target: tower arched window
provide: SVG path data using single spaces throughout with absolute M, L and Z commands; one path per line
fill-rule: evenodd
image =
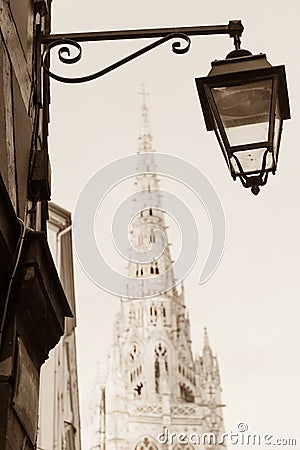
M 134 450 L 158 450 L 157 446 L 156 445 L 152 439 L 146 436 L 140 440 L 134 448 Z
M 154 269 L 152 265 L 150 268 L 150 273 L 153 274 L 154 274 Z
M 194 401 L 194 395 L 190 387 L 189 387 L 182 383 L 181 382 L 179 386 L 180 388 L 180 396 L 182 400 L 189 403 L 193 403 Z
M 159 393 L 159 384 L 160 372 L 160 368 L 158 358 L 156 358 L 155 361 L 154 365 L 155 379 L 155 392 L 158 393 Z
M 155 243 L 155 235 L 153 229 L 151 229 L 150 236 L 150 243 Z
M 130 346 L 129 351 L 129 355 L 128 357 L 130 365 L 130 372 L 129 376 L 132 389 L 135 396 L 141 396 L 143 391 L 144 381 L 142 377 L 143 370 L 142 353 L 141 349 L 138 343 L 134 342 Z
M 164 303 L 160 303 L 159 309 L 160 315 L 163 319 L 164 323 L 166 323 L 166 308 Z
M 140 351 L 137 344 L 135 343 L 134 342 L 131 346 L 129 354 L 130 358 L 130 359 L 133 363 L 138 357 L 140 353 Z
M 152 216 L 153 214 L 152 208 L 150 208 L 149 211 L 149 215 Z
M 150 307 L 150 322 L 153 324 L 155 324 L 157 320 L 158 315 L 157 306 L 154 302 L 153 302 Z
M 155 389 L 156 393 L 160 393 L 160 386 L 162 379 L 168 375 L 168 369 L 169 371 L 168 362 L 168 358 L 167 349 L 165 345 L 161 342 L 158 342 L 158 343 L 155 348 L 154 353 L 155 358 L 154 361 L 155 384 Z

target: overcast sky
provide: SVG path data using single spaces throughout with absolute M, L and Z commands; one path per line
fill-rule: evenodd
M 98 0 L 54 0 L 53 5 L 53 32 L 85 31 L 135 28 L 227 24 L 230 19 L 241 19 L 245 27 L 241 45 L 254 53 L 265 52 L 271 65 L 286 65 L 292 120 L 285 122 L 281 145 L 278 172 L 275 177 L 270 175 L 268 183 L 257 197 L 232 180 L 213 134 L 206 131 L 194 83 L 195 77 L 208 75 L 211 60 L 222 59 L 232 48 L 232 40 L 226 36 L 193 37 L 191 51 L 185 55 L 174 55 L 168 43 L 96 81 L 84 85 L 72 86 L 52 82 L 50 148 L 53 176 L 52 200 L 73 212 L 79 193 L 93 173 L 115 159 L 137 152 L 141 121 L 141 98 L 138 94 L 144 82 L 150 94 L 147 99 L 154 147 L 157 151 L 181 157 L 196 166 L 207 176 L 219 195 L 226 218 L 226 246 L 221 264 L 211 279 L 202 286 L 197 281 L 211 243 L 211 231 L 204 209 L 189 191 L 162 180 L 163 187 L 180 194 L 188 203 L 198 223 L 200 231 L 200 255 L 194 268 L 185 281 L 186 302 L 191 314 L 193 349 L 199 352 L 202 348 L 203 326 L 208 327 L 212 347 L 219 359 L 223 392 L 225 426 L 227 431 L 235 431 L 239 422 L 246 422 L 251 432 L 272 434 L 277 437 L 300 437 L 298 428 L 300 358 L 299 353 L 299 262 L 300 241 L 299 184 L 300 154 L 298 133 L 300 129 L 300 59 L 298 30 L 300 9 L 298 0 L 203 2 L 196 0 L 108 1 Z M 75 258 L 78 325 L 77 333 L 79 373 L 84 450 L 88 450 L 89 433 L 88 423 L 91 415 L 97 367 L 104 368 L 118 299 L 100 290 L 84 273 Z M 70 75 L 85 74 L 98 70 L 148 43 L 147 41 L 97 43 L 84 45 L 85 60 L 78 67 L 67 68 Z M 98 244 L 109 256 L 109 214 L 121 200 L 126 188 L 118 187 L 97 217 L 99 227 Z M 177 231 L 170 228 L 170 240 L 177 241 Z

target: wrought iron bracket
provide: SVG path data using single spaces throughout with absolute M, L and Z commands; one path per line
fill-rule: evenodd
M 60 82 L 71 84 L 82 83 L 96 79 L 106 74 L 172 39 L 182 39 L 184 43 L 177 41 L 172 44 L 172 51 L 177 54 L 183 54 L 189 51 L 191 43 L 190 36 L 211 35 L 226 34 L 233 38 L 236 51 L 240 48 L 240 38 L 244 28 L 240 20 L 233 20 L 227 25 L 220 25 L 189 27 L 150 29 L 115 31 L 57 34 L 43 35 L 41 41 L 42 46 L 44 46 L 42 57 L 42 66 L 46 74 L 50 77 Z M 62 76 L 55 73 L 50 70 L 50 52 L 54 47 L 58 47 L 58 57 L 59 61 L 65 64 L 74 64 L 81 60 L 82 54 L 81 42 L 110 41 L 119 40 L 142 39 L 148 38 L 158 38 L 160 39 L 127 56 L 113 64 L 92 74 L 80 77 L 71 78 Z M 71 57 L 71 47 L 76 48 L 77 54 Z

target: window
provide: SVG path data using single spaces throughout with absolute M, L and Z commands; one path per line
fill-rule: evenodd
M 130 359 L 133 361 L 135 361 L 137 358 L 139 354 L 139 350 L 137 345 L 138 344 L 134 343 L 131 345 L 130 354 Z
M 141 396 L 143 387 L 143 383 L 141 382 L 135 386 L 134 390 L 134 394 L 138 396 Z
M 180 388 L 180 396 L 183 401 L 190 403 L 194 402 L 194 395 L 192 391 L 189 387 L 182 383 L 181 382 L 179 386 Z
M 155 235 L 153 229 L 151 229 L 150 236 L 150 243 L 155 243 Z
M 144 437 L 143 439 L 139 441 L 137 445 L 135 446 L 134 450 L 158 450 L 156 445 L 153 441 L 153 440 L 147 437 Z
M 156 304 L 153 302 L 150 307 L 150 321 L 152 324 L 156 324 L 157 319 L 158 315 L 158 312 Z
M 159 393 L 159 379 L 160 375 L 159 364 L 158 358 L 156 358 L 155 361 L 154 370 L 155 368 L 155 392 L 158 393 Z
M 160 393 L 160 386 L 162 378 L 166 378 L 168 375 L 168 363 L 167 348 L 161 343 L 163 342 L 159 342 L 156 346 L 154 351 L 155 357 L 154 363 L 155 385 L 155 391 L 156 393 Z

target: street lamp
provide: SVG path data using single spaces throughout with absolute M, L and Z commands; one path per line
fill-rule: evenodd
M 269 171 L 275 173 L 277 165 L 279 147 L 283 120 L 290 118 L 289 105 L 284 66 L 272 67 L 267 61 L 265 55 L 252 55 L 248 51 L 240 49 L 240 39 L 244 27 L 239 19 L 224 25 L 135 30 L 40 35 L 37 39 L 44 48 L 42 59 L 42 65 L 38 65 L 37 71 L 44 69 L 45 75 L 63 83 L 82 83 L 96 79 L 168 41 L 176 38 L 180 40 L 172 43 L 172 51 L 177 54 L 186 53 L 190 48 L 190 36 L 227 34 L 234 39 L 235 50 L 230 53 L 225 60 L 213 62 L 211 71 L 207 77 L 195 79 L 207 129 L 214 130 L 233 178 L 239 177 L 245 187 L 250 187 L 254 195 L 258 194 L 261 185 L 266 184 Z M 94 73 L 85 76 L 72 78 L 60 75 L 50 70 L 50 51 L 58 46 L 58 59 L 65 64 L 73 64 L 78 62 L 82 55 L 81 42 L 157 38 L 161 38 L 111 65 Z M 44 98 L 49 95 L 48 81 L 44 79 Z M 77 55 L 71 56 L 70 47 L 74 47 Z M 37 75 L 37 80 L 42 78 Z
M 275 173 L 277 166 L 278 156 L 283 120 L 290 118 L 289 104 L 285 72 L 284 66 L 271 67 L 264 54 L 254 55 L 245 50 L 238 49 L 230 53 L 225 60 L 212 62 L 212 68 L 207 77 L 196 78 L 196 84 L 206 124 L 207 130 L 214 130 L 232 176 L 234 180 L 239 177 L 244 187 L 251 188 L 252 193 L 258 195 L 261 186 L 265 185 L 270 172 Z

